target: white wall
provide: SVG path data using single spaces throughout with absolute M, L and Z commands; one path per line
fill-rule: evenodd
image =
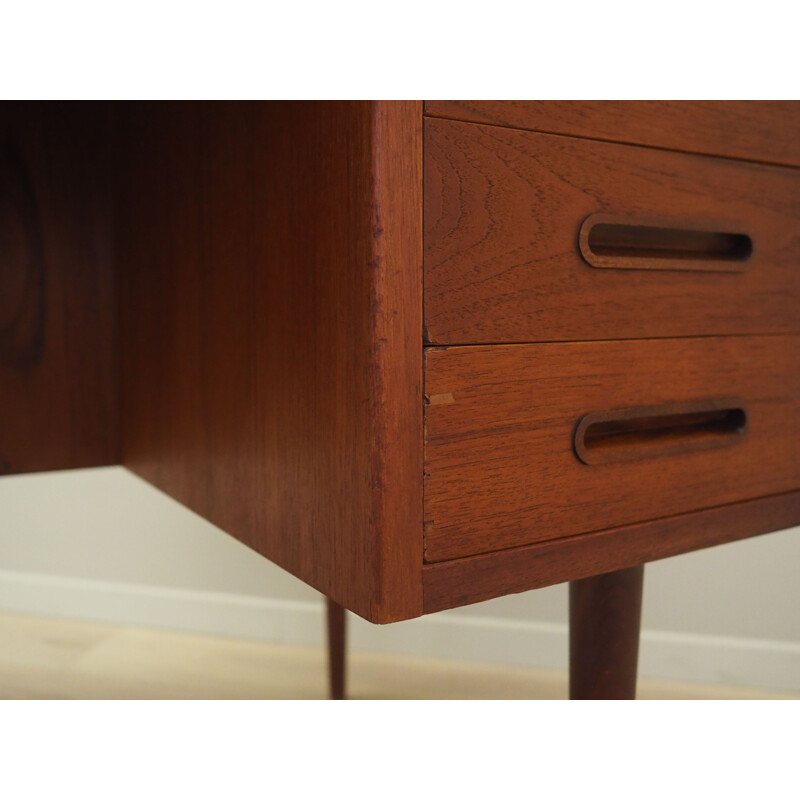
M 0 478 L 0 609 L 116 621 L 315 645 L 323 644 L 322 599 L 315 592 L 120 467 Z M 651 564 L 646 570 L 640 673 L 652 677 L 707 681 L 800 691 L 800 582 L 794 577 L 800 562 L 799 528 Z M 352 616 L 352 647 L 422 655 L 558 667 L 566 665 L 566 586 L 556 586 L 389 626 L 373 626 Z

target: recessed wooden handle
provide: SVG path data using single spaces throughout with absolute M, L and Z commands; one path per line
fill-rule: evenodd
M 742 272 L 748 268 L 753 249 L 753 242 L 750 234 L 730 230 L 729 226 L 648 218 L 623 217 L 605 214 L 593 214 L 582 223 L 579 236 L 579 245 L 582 256 L 592 266 L 597 268 Z
M 666 455 L 705 450 L 734 443 L 746 432 L 747 416 L 744 406 L 739 400 L 716 399 L 687 404 L 675 404 L 590 413 L 581 418 L 574 433 L 574 450 L 579 459 L 586 464 L 600 464 L 643 459 Z

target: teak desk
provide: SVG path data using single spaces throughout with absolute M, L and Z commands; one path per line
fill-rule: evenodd
M 335 692 L 342 693 L 343 607 L 380 624 L 570 580 L 572 697 L 633 697 L 644 562 L 800 524 L 800 104 L 779 102 L 404 102 L 2 104 L 0 116 L 0 468 L 7 473 L 122 463 L 330 598 Z

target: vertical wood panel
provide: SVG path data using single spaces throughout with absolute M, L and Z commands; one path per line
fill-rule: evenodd
M 113 262 L 110 129 L 106 104 L 41 103 L 0 103 L 0 475 L 111 464 L 118 460 L 116 308 Z
M 147 104 L 129 109 L 131 161 L 123 222 L 123 463 L 197 512 L 346 607 L 376 622 L 421 614 L 421 156 L 421 105 L 360 103 Z
M 422 614 L 423 506 L 423 344 L 422 122 L 422 103 L 412 102 L 382 102 L 373 104 L 373 271 L 374 371 L 376 386 L 372 416 L 376 427 L 373 445 L 378 479 L 373 490 L 378 515 L 372 528 L 381 557 L 380 581 L 375 587 L 377 607 L 402 609 L 402 617 Z

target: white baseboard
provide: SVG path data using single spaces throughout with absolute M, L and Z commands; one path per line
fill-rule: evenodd
M 61 576 L 0 570 L 0 610 L 46 616 L 60 616 L 129 625 L 160 627 L 190 632 L 263 640 L 271 642 L 320 647 L 325 642 L 322 598 L 318 603 L 82 579 Z M 388 626 L 375 626 L 353 616 L 350 623 L 349 645 L 358 650 L 406 654 L 410 656 L 508 664 L 564 670 L 567 660 L 567 625 L 442 613 Z M 780 691 L 800 691 L 800 645 L 790 642 L 721 637 L 643 630 L 639 673 L 645 677 L 764 688 Z
M 157 586 L 112 582 L 37 573 L 24 573 L 0 570 L 0 610 L 46 616 L 57 616 L 136 626 L 155 627 L 214 635 L 263 640 L 275 643 L 320 646 L 323 640 L 321 605 L 314 603 Z

